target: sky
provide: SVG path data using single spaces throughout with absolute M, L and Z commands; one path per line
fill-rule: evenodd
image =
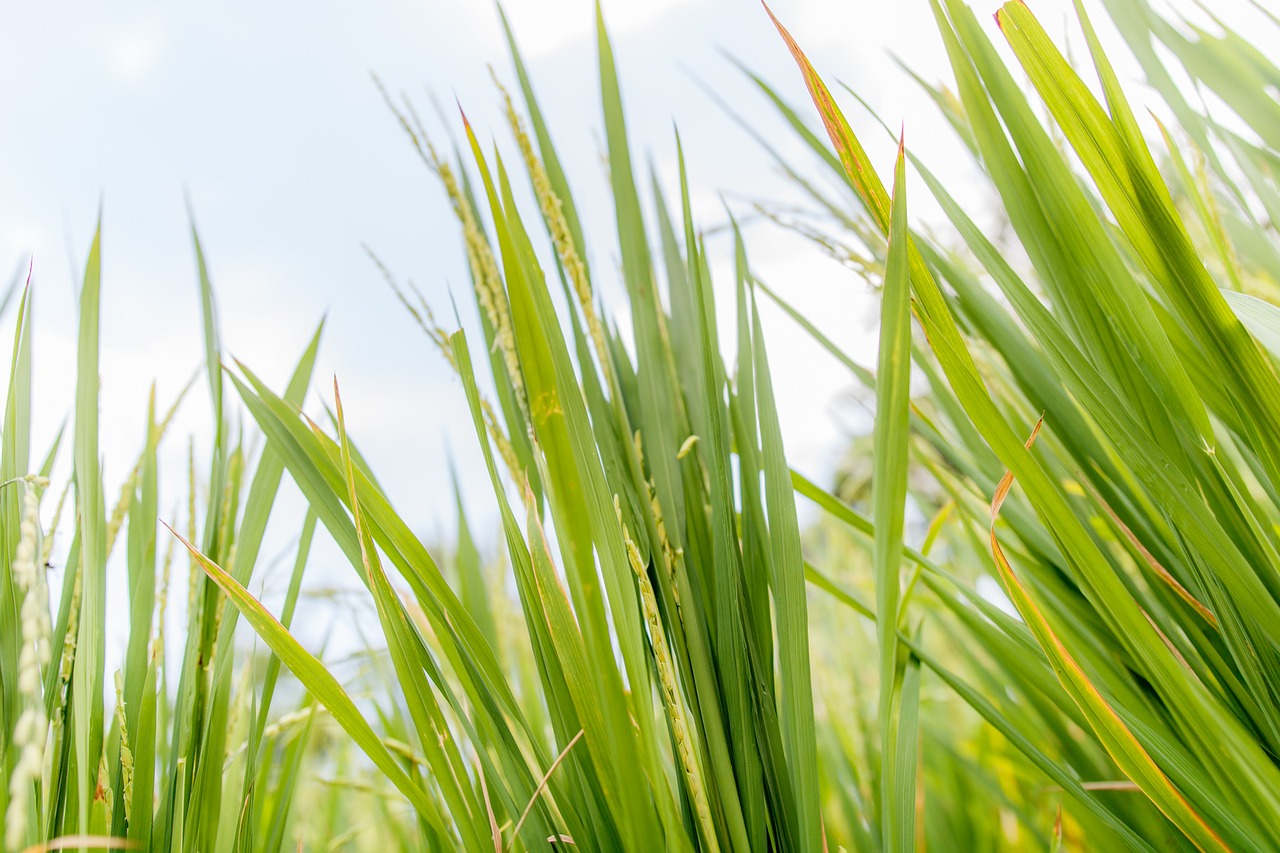
M 350 430 L 403 516 L 428 540 L 449 536 L 454 516 L 448 465 L 457 467 L 468 507 L 487 542 L 495 541 L 494 515 L 460 385 L 387 288 L 362 246 L 369 245 L 399 277 L 411 279 L 442 309 L 468 285 L 463 253 L 446 200 L 386 109 L 371 76 L 416 100 L 438 142 L 459 131 L 454 111 L 436 119 L 430 100 L 462 105 L 482 138 L 509 148 L 488 66 L 508 85 L 514 82 L 494 5 L 484 0 L 386 0 L 372 5 L 332 2 L 181 4 L 125 0 L 110 4 L 1 4 L 0 23 L 8 37 L 0 58 L 0 278 L 34 260 L 37 449 L 49 439 L 70 410 L 75 358 L 75 291 L 99 211 L 103 227 L 102 442 L 108 495 L 114 495 L 142 445 L 147 394 L 154 381 L 163 407 L 202 363 L 199 304 L 188 203 L 208 257 L 226 350 L 279 388 L 322 317 L 328 318 L 315 385 L 327 400 L 332 377 L 340 382 Z M 649 159 L 668 188 L 675 178 L 673 128 L 678 126 L 689 164 L 696 215 L 707 228 L 721 223 L 724 202 L 741 212 L 749 199 L 795 199 L 766 158 L 706 93 L 707 87 L 771 137 L 785 156 L 812 163 L 725 55 L 735 56 L 801 105 L 805 94 L 794 66 L 757 0 L 602 0 L 619 64 L 633 147 Z M 983 197 L 949 131 L 895 62 L 895 57 L 930 81 L 949 78 L 925 0 L 777 0 L 772 6 L 826 77 L 855 87 L 893 127 L 903 125 L 908 145 L 980 203 Z M 509 0 L 506 8 L 588 221 L 594 269 L 607 295 L 620 287 L 608 278 L 616 255 L 603 166 L 591 0 Z M 764 312 L 789 460 L 821 482 L 850 434 L 868 423 L 841 368 L 776 312 Z M 869 286 L 810 246 L 764 223 L 747 230 L 754 269 L 864 365 L 875 362 L 875 320 Z M 166 520 L 178 520 L 188 433 L 199 454 L 209 441 L 207 394 L 200 388 L 181 412 L 162 462 L 169 472 L 161 503 Z M 264 553 L 285 547 L 302 519 L 297 495 L 286 497 Z M 894 144 L 854 111 L 874 159 L 890 169 Z M 1062 33 L 1070 4 L 1064 0 L 1029 0 L 1052 33 Z M 717 237 L 710 244 L 721 288 L 730 286 L 730 247 Z M 1120 64 L 1127 81 L 1143 96 L 1132 65 Z M 0 322 L 0 346 L 12 338 L 12 322 Z M 1227 17 L 1245 8 L 1245 0 L 1220 5 Z M 981 19 L 998 4 L 974 0 Z M 464 326 L 476 327 L 462 298 Z

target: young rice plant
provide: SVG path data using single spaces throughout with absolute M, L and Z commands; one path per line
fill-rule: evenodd
M 1105 11 L 1147 77 L 1141 108 L 1121 83 L 1081 3 L 1074 19 L 1089 63 L 1071 63 L 1022 2 L 980 19 L 960 0 L 929 0 L 954 80 L 925 87 L 971 157 L 1009 227 L 993 239 L 910 147 L 910 120 L 894 163 L 871 162 L 861 140 L 890 131 L 864 107 L 852 121 L 781 22 L 773 20 L 813 103 L 802 107 L 750 71 L 747 78 L 814 154 L 809 165 L 781 159 L 761 128 L 740 121 L 811 203 L 799 231 L 852 267 L 849 285 L 879 290 L 879 354 L 873 369 L 859 365 L 788 303 L 789 281 L 762 282 L 752 270 L 746 234 L 729 215 L 734 280 L 713 283 L 708 245 L 691 202 L 682 154 L 678 186 L 641 172 L 630 148 L 613 49 L 598 22 L 599 79 L 615 234 L 581 212 L 510 29 L 517 97 L 501 92 L 517 158 L 509 162 L 461 117 L 459 146 L 436 148 L 409 102 L 387 100 L 456 214 L 471 278 L 478 333 L 447 332 L 416 293 L 387 280 L 456 375 L 488 472 L 501 546 L 484 558 L 460 507 L 456 545 L 434 556 L 383 491 L 347 429 L 339 384 L 317 421 L 303 414 L 320 332 L 281 392 L 221 352 L 212 286 L 196 239 L 213 428 L 204 475 L 191 463 L 182 525 L 160 530 L 158 451 L 171 417 L 152 403 L 142 422 L 142 449 L 115 501 L 107 501 L 98 447 L 100 253 L 95 238 L 81 289 L 75 409 L 64 435 L 31 436 L 32 289 L 15 284 L 0 307 L 17 319 L 0 442 L 0 746 L 5 850 L 122 846 L 160 850 L 614 850 L 649 851 L 1274 850 L 1280 848 L 1280 396 L 1280 184 L 1280 67 L 1219 20 L 1209 30 L 1160 16 L 1143 0 L 1102 0 Z M 848 370 L 874 409 L 874 428 L 821 483 L 789 469 L 760 304 L 787 314 Z M 354 677 L 294 637 L 307 557 L 321 525 L 367 589 L 383 640 Z M 250 592 L 272 508 L 286 473 L 308 502 L 283 608 L 273 614 Z M 127 586 L 128 642 L 120 672 L 106 672 L 107 578 Z M 906 199 L 929 193 L 948 227 L 913 227 Z M 169 599 L 183 599 L 181 653 L 165 653 Z M 234 642 L 241 618 L 271 651 L 258 658 Z M 617 277 L 627 305 L 613 310 L 599 294 Z M 736 306 L 732 329 L 717 326 L 717 299 Z M 618 256 L 618 270 L 589 262 L 601 245 Z M 816 505 L 821 520 L 801 528 L 800 503 Z M 185 595 L 170 582 L 179 565 L 190 567 Z M 67 543 L 65 563 L 50 570 L 56 538 Z

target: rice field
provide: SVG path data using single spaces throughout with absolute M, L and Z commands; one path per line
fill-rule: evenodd
M 785 851 L 1280 850 L 1280 182 L 1280 68 L 1243 33 L 1194 27 L 1142 0 L 1075 3 L 1071 49 L 1051 38 L 1028 4 L 1006 2 L 991 19 L 958 0 L 929 0 L 953 75 L 946 82 L 918 80 L 973 160 L 1005 228 L 953 197 L 943 166 L 914 156 L 910 115 L 896 132 L 850 90 L 828 83 L 772 10 L 743 8 L 772 21 L 796 77 L 768 81 L 743 68 L 770 120 L 725 117 L 737 144 L 760 145 L 809 203 L 803 226 L 768 209 L 696 208 L 676 133 L 679 182 L 662 182 L 630 144 L 622 86 L 603 15 L 597 16 L 598 112 L 613 206 L 612 221 L 584 214 L 511 28 L 509 69 L 495 75 L 507 127 L 474 129 L 461 111 L 433 134 L 413 101 L 384 90 L 388 110 L 452 210 L 471 285 L 456 306 L 433 305 L 387 268 L 388 310 L 405 310 L 458 380 L 447 405 L 468 412 L 488 481 L 456 485 L 458 526 L 447 546 L 426 542 L 389 499 L 348 428 L 340 381 L 315 376 L 320 328 L 281 388 L 225 354 L 205 252 L 192 229 L 206 363 L 187 390 L 137 413 L 140 453 L 107 482 L 100 449 L 101 231 L 89 251 L 80 288 L 73 410 L 57 434 L 32 433 L 33 287 L 20 275 L 0 298 L 14 331 L 0 431 L 0 808 L 4 850 L 326 851 L 560 850 Z M 874 421 L 822 479 L 789 466 L 777 389 L 794 378 L 772 368 L 762 308 L 795 324 L 843 368 Z M 848 286 L 876 292 L 879 344 L 874 364 L 860 364 L 791 304 L 787 280 L 758 278 L 746 216 L 792 228 L 848 267 Z M 265 531 L 284 490 L 306 499 L 281 604 L 259 601 Z M 210 444 L 181 471 L 160 470 L 176 410 L 200 393 L 210 400 Z M 367 645 L 353 661 L 301 640 L 292 627 L 336 607 L 360 613 Z M 309 593 L 312 543 L 329 539 L 361 584 L 362 606 Z M 1145 89 L 1122 83 L 1089 16 L 1106 15 L 1145 77 Z M 108 585 L 127 588 L 127 648 L 117 670 L 107 655 Z M 499 529 L 475 527 L 463 511 L 462 488 L 488 495 Z M 716 258 L 705 237 L 709 222 L 727 222 L 732 258 Z M 179 513 L 160 512 L 159 483 L 186 483 Z M 896 162 L 872 161 L 867 142 L 898 141 Z M 941 210 L 941 223 L 913 215 L 918 198 Z

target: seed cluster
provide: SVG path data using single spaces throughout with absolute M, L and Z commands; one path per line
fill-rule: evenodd
M 695 811 L 709 843 L 715 845 L 715 833 L 706 791 L 702 779 L 695 746 L 677 683 L 673 660 L 661 619 L 654 591 L 638 548 L 621 516 L 620 497 L 614 495 L 615 514 L 621 527 L 628 559 L 638 582 L 644 615 L 649 631 L 664 702 L 667 707 L 678 758 L 690 789 Z
M 41 688 L 42 668 L 48 665 L 50 658 L 49 644 L 51 631 L 48 606 L 48 592 L 44 575 L 37 563 L 39 499 L 35 488 L 48 486 L 48 481 L 42 477 L 28 476 L 21 481 L 24 489 L 22 504 L 19 539 L 12 568 L 15 583 L 22 596 L 20 615 L 22 643 L 18 664 L 18 686 L 24 705 L 15 727 L 14 740 L 19 752 L 19 759 L 10 778 L 10 801 L 6 816 L 5 844 L 9 848 L 19 848 L 26 831 L 26 819 L 33 785 L 40 779 L 44 762 L 44 749 L 48 731 Z

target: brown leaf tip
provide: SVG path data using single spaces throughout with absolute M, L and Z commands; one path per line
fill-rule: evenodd
M 457 96 L 455 94 L 455 103 L 457 107 L 465 128 L 470 131 L 471 126 L 464 110 Z

